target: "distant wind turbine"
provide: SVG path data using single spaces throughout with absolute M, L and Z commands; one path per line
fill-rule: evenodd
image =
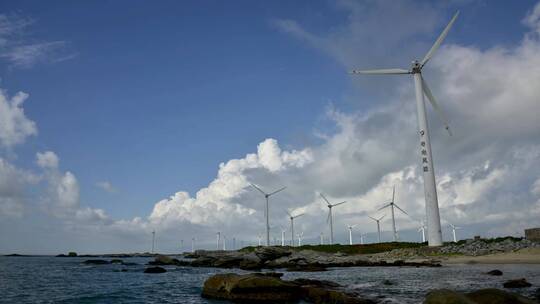
M 259 234 L 257 235 L 258 239 L 258 246 L 261 246 L 262 245 L 261 241 L 262 243 L 262 236 Z
M 195 244 L 196 238 L 192 238 L 192 253 L 195 252 Z
M 425 95 L 441 119 L 448 133 L 452 136 L 446 117 L 422 76 L 422 69 L 431 58 L 440 46 L 447 35 L 458 16 L 459 12 L 457 12 L 421 61 L 415 60 L 412 62 L 412 66 L 409 70 L 403 69 L 356 70 L 352 71 L 353 74 L 406 74 L 413 75 L 415 86 L 418 125 L 419 129 L 421 157 L 424 182 L 424 187 L 429 246 L 440 246 L 443 244 L 440 218 L 435 179 L 433 162 L 424 97 Z
M 379 210 L 389 207 L 391 208 L 392 224 L 394 236 L 394 242 L 397 242 L 398 238 L 397 230 L 396 229 L 395 218 L 394 207 L 398 209 L 405 214 L 407 215 L 409 214 L 402 209 L 394 202 L 395 196 L 395 185 L 393 188 L 392 201 L 386 205 L 382 206 L 384 207 L 379 208 Z
M 349 245 L 353 245 L 352 234 L 352 229 L 358 225 L 356 224 L 354 225 L 348 225 L 347 227 L 349 231 Z
M 184 241 L 182 238 L 180 242 L 181 243 L 180 246 L 180 251 L 182 252 L 184 249 L 183 250 L 184 246 Z
M 269 197 L 287 188 L 285 187 L 284 187 L 273 192 L 269 193 L 264 192 L 262 189 L 254 184 L 250 185 L 259 191 L 263 194 L 266 200 L 265 212 L 266 218 L 266 246 L 270 246 L 270 232 L 269 213 Z
M 302 242 L 303 232 L 302 232 L 298 234 L 297 233 L 298 241 L 298 246 L 302 246 Z
M 226 237 L 227 236 L 223 235 L 223 251 L 226 251 Z
M 304 215 L 304 213 L 299 214 L 294 216 L 290 213 L 287 210 L 286 212 L 289 217 L 291 224 L 291 246 L 294 247 L 294 219 Z
M 367 235 L 364 233 L 360 233 L 360 244 L 363 245 L 364 243 L 364 237 Z
M 233 242 L 233 246 L 232 250 L 236 250 L 236 239 L 234 236 L 232 240 Z
M 221 234 L 222 233 L 218 232 L 216 234 L 216 250 L 219 250 L 220 248 L 220 244 Z
M 377 219 L 370 216 L 367 216 L 370 218 L 375 221 L 377 225 L 378 239 L 378 243 L 381 243 L 381 237 L 380 222 L 385 216 L 386 214 Z
M 320 234 L 320 245 L 324 245 L 324 234 L 322 231 Z
M 422 232 L 422 243 L 425 243 L 426 242 L 426 238 L 425 231 L 427 227 L 426 226 L 424 222 L 425 221 L 421 221 L 421 226 L 419 227 L 418 232 Z
M 333 223 L 332 208 L 345 203 L 347 202 L 345 201 L 335 204 L 332 205 L 325 196 L 321 193 L 320 194 L 320 195 L 326 202 L 329 209 L 328 217 L 327 218 L 327 222 L 329 222 L 330 230 L 330 244 L 334 244 L 333 233 Z
M 455 243 L 457 242 L 456 231 L 457 230 L 462 228 L 460 227 L 458 227 L 452 224 L 448 224 L 451 226 L 453 235 L 453 242 Z
M 285 229 L 282 225 L 280 228 L 281 228 L 281 246 L 285 246 L 285 237 L 286 227 Z

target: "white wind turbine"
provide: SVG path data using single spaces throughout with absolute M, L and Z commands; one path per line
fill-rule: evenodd
M 259 233 L 257 236 L 258 240 L 258 246 L 261 246 L 262 237 Z
M 289 217 L 291 224 L 291 246 L 294 247 L 294 219 L 304 215 L 304 213 L 299 214 L 294 216 L 290 213 L 287 210 L 286 212 Z
M 380 222 L 385 216 L 387 214 L 384 214 L 384 215 L 377 219 L 370 216 L 367 216 L 371 219 L 375 221 L 377 225 L 378 239 L 378 243 L 381 243 L 381 237 Z
M 360 233 L 360 244 L 363 245 L 364 243 L 364 237 L 367 235 L 364 233 Z
M 392 201 L 386 205 L 382 206 L 384 207 L 379 208 L 379 210 L 389 207 L 391 208 L 392 224 L 394 236 L 394 241 L 395 243 L 398 239 L 398 234 L 396 229 L 395 218 L 394 207 L 398 209 L 404 213 L 404 214 L 408 215 L 407 213 L 396 204 L 395 204 L 394 200 L 395 196 L 395 185 L 393 188 Z
M 352 234 L 352 229 L 358 225 L 356 224 L 354 225 L 348 225 L 347 227 L 349 231 L 349 245 L 353 245 Z
M 421 226 L 419 227 L 418 232 L 422 232 L 422 243 L 425 243 L 426 242 L 426 238 L 425 231 L 427 227 L 426 226 L 424 221 L 421 221 Z
M 302 246 L 302 238 L 304 233 L 302 232 L 298 234 L 297 233 L 298 241 L 298 246 Z
M 222 233 L 218 232 L 216 234 L 216 250 L 219 250 L 220 244 L 221 234 Z
M 266 202 L 265 208 L 266 222 L 266 246 L 270 246 L 270 232 L 269 213 L 269 197 L 285 189 L 287 187 L 284 187 L 273 192 L 269 193 L 264 192 L 261 188 L 253 184 L 250 185 L 259 191 L 265 196 Z
M 192 238 L 192 253 L 195 252 L 195 244 L 196 238 Z
M 439 106 L 427 84 L 423 78 L 421 72 L 423 68 L 440 46 L 457 18 L 459 13 L 457 12 L 421 61 L 413 60 L 410 70 L 402 69 L 357 70 L 351 72 L 354 74 L 388 74 L 392 75 L 399 74 L 412 74 L 414 78 L 417 110 L 417 116 L 419 131 L 422 167 L 424 180 L 424 187 L 428 233 L 428 242 L 429 246 L 442 246 L 442 236 L 439 209 L 437 196 L 433 162 L 427 118 L 424 99 L 424 93 L 443 122 L 448 133 L 452 135 L 445 115 Z
M 180 251 L 182 252 L 184 247 L 184 241 L 182 238 L 180 242 L 181 243 L 180 247 Z
M 285 246 L 285 236 L 286 228 L 285 228 L 282 226 L 280 226 L 281 232 L 281 246 Z
M 330 244 L 334 244 L 333 239 L 333 223 L 332 208 L 339 205 L 346 203 L 346 201 L 345 201 L 335 204 L 332 205 L 325 196 L 321 193 L 320 194 L 320 195 L 326 202 L 329 209 L 328 217 L 327 218 L 327 222 L 329 222 L 330 228 Z
M 320 234 L 320 245 L 324 245 L 324 234 L 322 231 Z
M 457 242 L 456 231 L 457 230 L 462 228 L 457 226 L 456 226 L 452 224 L 448 224 L 451 226 L 453 235 L 453 242 L 455 243 Z
M 151 253 L 154 253 L 155 241 L 155 230 L 153 230 L 152 233 L 152 249 Z
M 223 235 L 223 248 L 222 246 L 224 252 L 225 250 L 226 252 L 226 237 L 227 236 Z

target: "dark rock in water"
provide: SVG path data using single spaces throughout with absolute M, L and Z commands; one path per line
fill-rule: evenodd
M 284 281 L 278 278 L 261 274 L 256 274 L 238 275 L 230 274 L 221 274 L 215 275 L 206 280 L 203 287 L 202 296 L 206 298 L 211 298 L 229 300 L 240 302 L 265 303 L 282 303 L 298 301 L 301 297 L 301 290 L 296 284 Z
M 521 278 L 521 279 L 510 280 L 504 283 L 503 286 L 506 288 L 523 288 L 532 286 L 533 285 L 528 282 L 527 282 L 525 278 Z
M 298 264 L 288 267 L 286 270 L 290 272 L 318 272 L 327 271 L 326 267 L 317 263 L 313 263 L 315 264 L 305 264 L 307 265 Z
M 105 260 L 95 259 L 91 260 L 86 260 L 83 262 L 84 264 L 93 265 L 101 265 L 110 264 L 110 262 Z
M 10 257 L 22 257 L 25 255 L 17 254 L 8 254 L 3 256 Z
M 77 253 L 75 252 L 69 252 L 68 255 L 68 257 L 77 257 Z
M 163 273 L 168 272 L 164 268 L 156 266 L 157 267 L 149 267 L 144 270 L 144 273 Z
M 517 294 L 508 292 L 503 290 L 495 289 L 484 289 L 476 291 L 469 293 L 467 293 L 467 297 L 475 303 L 480 304 L 533 304 L 534 301 Z
M 534 301 L 517 294 L 498 289 L 483 289 L 464 294 L 455 291 L 444 289 L 435 290 L 428 293 L 423 303 L 426 304 L 534 304 Z
M 120 270 L 122 271 L 120 272 L 126 272 L 129 270 L 124 268 Z
M 152 261 L 148 262 L 148 265 L 155 265 L 153 266 L 160 265 L 170 265 L 183 266 L 187 266 L 191 265 L 191 263 L 186 261 L 181 261 L 177 259 L 162 255 L 159 255 L 155 257 L 154 261 Z
M 239 266 L 242 261 L 243 261 L 243 257 L 221 257 L 223 258 L 216 259 L 213 263 L 213 267 L 226 268 L 240 267 Z
M 120 259 L 113 259 L 109 262 L 112 264 L 123 264 L 123 261 Z
M 349 293 L 339 289 L 339 285 L 329 281 L 322 281 L 306 279 L 297 279 L 293 281 L 284 281 L 279 278 L 282 274 L 253 273 L 244 275 L 232 274 L 219 274 L 211 277 L 205 281 L 202 293 L 202 297 L 229 300 L 234 302 L 253 303 L 287 303 L 296 302 L 303 300 L 312 303 L 360 304 L 371 304 L 375 301 L 360 298 L 357 294 Z
M 389 285 L 387 286 L 394 285 L 394 282 L 391 281 L 386 279 L 387 280 L 385 280 L 381 283 L 384 285 Z
M 536 300 L 540 303 L 540 288 L 538 288 L 535 293 Z
M 423 303 L 426 304 L 477 304 L 465 296 L 465 295 L 458 292 L 446 289 L 437 289 L 439 290 L 434 290 L 428 293 Z
M 503 272 L 497 269 L 493 270 L 492 270 L 486 273 L 486 274 L 495 276 L 499 276 L 503 275 Z

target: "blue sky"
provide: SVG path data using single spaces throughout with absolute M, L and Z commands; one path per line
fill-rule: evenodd
M 18 168 L 40 174 L 35 160 L 37 152 L 54 151 L 60 160 L 59 171 L 73 172 L 80 188 L 80 206 L 104 210 L 112 220 L 144 218 L 154 210 L 155 203 L 181 190 L 194 194 L 215 180 L 219 164 L 255 152 L 258 144 L 269 138 L 277 139 L 282 150 L 316 150 L 329 144 L 329 139 L 343 131 L 338 117 L 327 114 L 333 111 L 353 117 L 368 115 L 381 107 L 396 104 L 398 88 L 411 84 L 405 80 L 367 80 L 350 77 L 347 72 L 350 68 L 387 66 L 401 63 L 405 69 L 414 55 L 420 58 L 456 10 L 462 11 L 459 19 L 445 43 L 484 52 L 498 48 L 516 49 L 532 27 L 521 22 L 534 8 L 536 1 L 450 1 L 437 4 L 429 2 L 313 1 L 164 1 L 159 3 L 147 1 L 18 1 L 0 4 L 0 13 L 12 23 L 22 20 L 29 24 L 6 38 L 17 45 L 51 45 L 38 51 L 25 64 L 8 57 L 0 57 L 0 86 L 10 97 L 20 90 L 31 95 L 24 103 L 25 116 L 37 124 L 37 135 L 28 136 L 24 143 L 3 149 L 3 158 Z M 24 190 L 27 200 L 41 201 L 50 185 L 45 182 L 36 182 Z M 406 167 L 407 163 L 388 167 L 386 171 L 371 175 L 371 187 L 359 187 L 358 197 L 366 195 L 385 174 Z M 385 19 L 384 11 L 403 10 L 402 16 L 380 25 L 373 21 Z M 348 45 L 347 34 L 372 32 L 361 38 Z M 404 40 L 391 38 L 392 26 L 407 34 Z M 442 150 L 441 172 L 462 172 L 448 169 L 446 156 Z M 442 64 L 433 64 L 433 82 L 438 82 Z M 107 191 L 95 185 L 107 181 L 115 191 Z M 427 12 L 424 22 L 415 15 L 415 11 Z M 533 136 L 520 140 L 523 145 L 539 138 Z M 365 28 L 352 29 L 366 18 Z M 492 158 L 484 157 L 474 165 L 480 165 Z M 376 128 L 376 123 L 365 123 L 364 128 Z M 6 47 L 1 53 L 15 51 Z M 350 196 L 354 190 L 342 190 Z M 37 206 L 30 205 L 29 210 L 38 210 Z

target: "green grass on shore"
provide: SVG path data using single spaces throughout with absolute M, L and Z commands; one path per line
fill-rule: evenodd
M 298 251 L 301 250 L 311 250 L 321 252 L 332 253 L 336 253 L 340 252 L 346 254 L 371 254 L 389 251 L 396 249 L 425 247 L 428 244 L 424 243 L 402 242 L 389 242 L 387 243 L 382 243 L 366 244 L 362 245 L 358 244 L 352 245 L 343 245 L 339 244 L 327 245 L 305 245 L 297 247 L 293 247 L 287 246 L 285 248 Z M 254 251 L 258 247 L 254 246 L 245 247 L 239 250 L 245 252 L 250 252 Z

